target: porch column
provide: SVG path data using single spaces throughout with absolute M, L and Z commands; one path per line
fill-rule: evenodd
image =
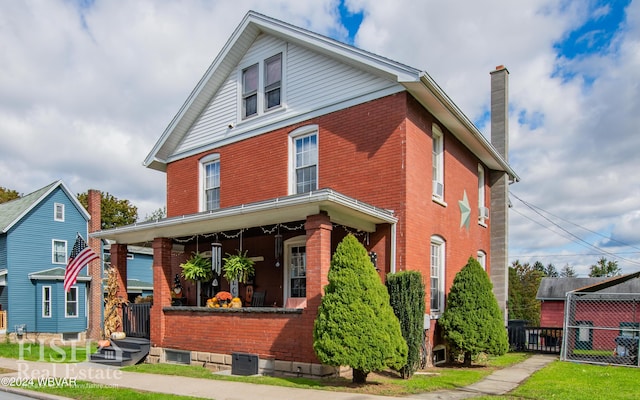
M 150 316 L 151 323 L 150 330 L 150 339 L 152 344 L 162 346 L 162 340 L 165 335 L 165 325 L 163 309 L 165 307 L 171 306 L 171 262 L 172 240 L 168 238 L 155 238 L 153 244 L 153 281 L 154 287 L 153 298 L 153 306 L 151 307 Z
M 306 287 L 307 307 L 310 309 L 316 309 L 319 307 L 324 288 L 328 283 L 328 274 L 331 258 L 331 238 L 332 224 L 329 217 L 325 212 L 317 215 L 308 216 L 305 224 L 306 236 Z
M 127 288 L 127 244 L 112 244 L 110 249 L 111 265 L 112 268 L 116 268 L 117 274 L 117 282 L 118 286 L 117 295 L 119 298 L 128 299 Z
M 88 273 L 92 280 L 88 286 L 88 316 L 88 320 L 87 339 L 93 339 L 97 340 L 101 338 L 103 315 L 103 295 L 102 272 L 102 264 L 103 260 L 102 253 L 101 239 L 88 237 L 88 245 L 97 254 L 102 256 L 99 259 L 91 261 L 88 265 Z M 87 198 L 88 204 L 88 210 L 91 218 L 88 222 L 89 232 L 93 233 L 101 230 L 101 192 L 97 190 L 89 189 Z

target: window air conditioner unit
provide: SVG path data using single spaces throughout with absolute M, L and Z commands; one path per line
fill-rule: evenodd
M 489 208 L 480 206 L 482 207 L 479 207 L 479 219 L 489 219 Z
M 433 194 L 434 196 L 442 198 L 443 196 L 443 184 L 440 182 L 434 180 L 433 183 Z

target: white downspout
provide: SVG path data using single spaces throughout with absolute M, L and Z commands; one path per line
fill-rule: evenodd
M 391 273 L 396 273 L 396 249 L 397 241 L 396 237 L 397 233 L 397 223 L 393 223 L 392 225 L 391 223 L 391 233 L 390 256 L 390 267 Z

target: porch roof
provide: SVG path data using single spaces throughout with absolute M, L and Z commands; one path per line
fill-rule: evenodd
M 396 223 L 397 219 L 392 211 L 379 208 L 357 200 L 330 189 L 322 189 L 317 191 L 296 195 L 292 195 L 268 200 L 215 210 L 139 223 L 91 233 L 90 236 L 114 241 L 121 244 L 138 244 L 152 241 L 158 237 L 171 238 L 210 233 L 303 220 L 308 216 L 326 212 L 333 222 L 366 232 L 374 232 L 378 223 Z

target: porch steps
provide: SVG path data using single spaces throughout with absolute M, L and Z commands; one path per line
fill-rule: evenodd
M 124 339 L 111 339 L 111 346 L 99 348 L 97 352 L 91 355 L 90 361 L 104 365 L 119 366 L 124 366 L 137 364 L 144 360 L 149 353 L 150 347 L 150 340 L 142 338 L 128 337 Z

